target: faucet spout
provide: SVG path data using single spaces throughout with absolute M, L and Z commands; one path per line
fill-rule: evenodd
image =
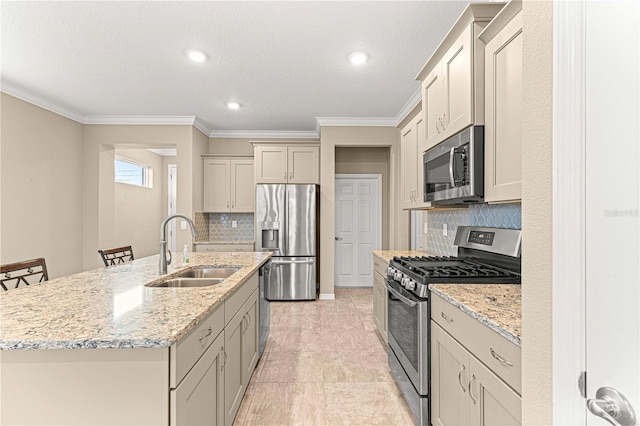
M 179 214 L 173 214 L 164 219 L 160 226 L 160 251 L 159 274 L 167 274 L 167 265 L 171 262 L 167 260 L 167 250 L 166 246 L 167 244 L 166 237 L 167 225 L 170 220 L 176 218 L 182 218 L 189 224 L 193 237 L 196 238 L 197 233 L 192 219 L 185 215 Z

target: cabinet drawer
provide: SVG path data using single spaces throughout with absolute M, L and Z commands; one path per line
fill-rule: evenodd
M 244 252 L 250 252 L 254 251 L 254 244 L 197 244 L 195 251 L 198 252 L 233 252 L 237 251 Z
M 170 387 L 175 389 L 185 376 L 216 338 L 224 328 L 224 310 L 223 305 L 219 307 L 186 336 L 182 338 L 179 342 L 170 347 Z
M 521 395 L 522 379 L 521 348 L 511 342 L 486 326 L 435 294 L 431 293 L 431 315 L 432 319 L 458 341 L 517 392 Z M 502 358 L 505 362 L 498 360 Z M 508 366 L 507 362 L 513 364 Z
M 380 273 L 383 277 L 387 277 L 387 272 L 388 262 L 382 259 L 375 255 L 373 255 L 374 269 L 374 271 Z
M 224 311 L 225 325 L 228 324 L 245 302 L 258 287 L 258 273 L 256 272 L 232 295 L 225 301 L 225 307 Z

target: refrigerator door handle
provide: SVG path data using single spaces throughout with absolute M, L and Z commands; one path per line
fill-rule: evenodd
M 284 247 L 282 252 L 285 256 L 289 254 L 288 242 L 289 222 L 288 224 L 289 218 L 289 192 L 285 184 L 285 191 L 284 210 L 283 217 L 284 215 L 283 234 L 284 238 L 282 239 Z M 285 173 L 286 176 L 286 170 Z
M 272 260 L 271 264 L 273 265 L 277 265 L 296 264 L 313 264 L 315 260 L 311 259 L 309 260 L 304 260 L 284 261 L 278 261 Z

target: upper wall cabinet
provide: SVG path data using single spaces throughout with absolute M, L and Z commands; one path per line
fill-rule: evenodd
M 422 81 L 422 112 L 425 129 L 423 149 L 429 149 L 472 124 L 480 125 L 484 124 L 484 44 L 476 38 L 487 24 L 500 10 L 505 5 L 502 3 L 470 4 L 415 79 Z
M 520 1 L 511 1 L 480 34 L 480 38 L 485 44 L 485 119 L 485 202 L 502 202 L 517 201 L 521 199 L 522 175 L 521 149 L 522 145 L 522 40 L 522 5 Z
M 320 149 L 318 145 L 298 144 L 294 145 L 270 144 L 254 142 L 254 152 L 256 164 L 255 173 L 255 183 L 282 183 L 319 184 L 320 180 L 319 165 Z
M 422 154 L 425 137 L 425 122 L 423 114 L 419 113 L 400 130 L 400 153 L 401 169 L 400 174 L 401 196 L 401 207 L 404 209 L 416 209 L 429 207 L 430 204 L 424 202 L 423 189 L 423 158 Z
M 208 212 L 223 212 L 252 213 L 255 209 L 255 192 L 253 179 L 254 171 L 254 160 L 246 157 L 204 157 L 204 190 L 203 211 Z

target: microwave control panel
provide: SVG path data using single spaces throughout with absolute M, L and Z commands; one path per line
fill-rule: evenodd
M 495 236 L 495 232 L 477 231 L 473 230 L 469 232 L 469 236 L 467 241 L 470 243 L 475 243 L 489 246 L 493 245 L 493 241 Z

